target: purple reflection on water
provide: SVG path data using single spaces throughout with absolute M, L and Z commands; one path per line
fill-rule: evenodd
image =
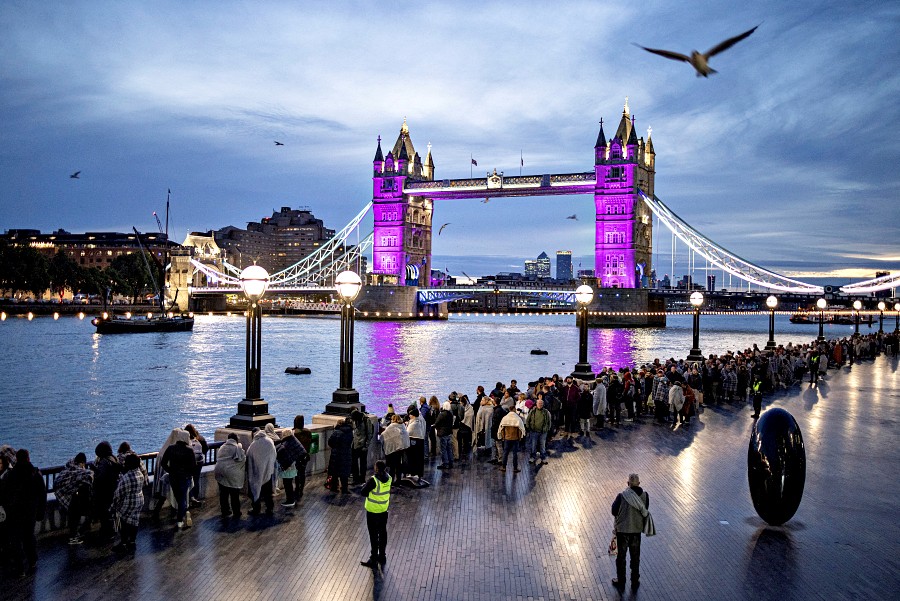
M 636 335 L 634 330 L 620 329 L 599 329 L 595 328 L 589 330 L 588 341 L 588 356 L 595 372 L 607 366 L 617 368 L 623 366 L 631 366 L 635 364 Z
M 364 401 L 367 411 L 382 416 L 386 411 L 388 403 L 393 403 L 399 389 L 398 384 L 401 379 L 400 369 L 405 361 L 401 347 L 404 327 L 403 322 L 385 321 L 372 321 L 368 340 L 369 348 L 366 354 L 369 360 L 369 371 L 372 375 L 368 384 L 371 390 L 371 397 Z M 402 412 L 400 407 L 394 407 L 398 412 Z

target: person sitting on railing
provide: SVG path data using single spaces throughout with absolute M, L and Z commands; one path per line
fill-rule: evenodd
M 67 519 L 70 537 L 69 544 L 74 545 L 82 544 L 84 535 L 90 530 L 90 519 L 91 495 L 94 473 L 86 467 L 87 462 L 86 455 L 80 451 L 54 479 L 54 491 L 59 505 L 67 515 Z M 82 525 L 81 521 L 82 517 L 88 517 L 87 521 Z
M 93 517 L 100 522 L 100 530 L 98 534 L 98 540 L 102 543 L 111 541 L 115 535 L 110 508 L 121 470 L 121 467 L 113 453 L 112 447 L 108 441 L 103 441 L 95 447 L 96 458 L 91 467 L 94 472 L 93 488 L 92 493 L 93 499 Z
M 120 526 L 120 544 L 113 547 L 113 551 L 133 553 L 136 547 L 136 539 L 139 523 L 140 513 L 144 504 L 143 488 L 145 482 L 140 459 L 134 452 L 125 456 L 122 475 L 119 479 L 113 498 L 112 509 L 119 520 Z

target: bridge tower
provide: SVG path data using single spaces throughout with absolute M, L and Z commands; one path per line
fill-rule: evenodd
M 634 116 L 630 114 L 627 97 L 616 134 L 610 139 L 606 138 L 601 120 L 595 151 L 595 164 L 596 182 L 594 194 L 596 211 L 595 272 L 601 287 L 616 288 L 636 288 L 647 287 L 651 269 L 652 215 L 638 194 L 638 188 L 652 198 L 654 189 L 655 155 L 649 129 L 646 142 L 636 135 Z
M 430 144 L 424 163 L 416 151 L 410 138 L 407 124 L 404 118 L 399 135 L 392 149 L 384 156 L 382 150 L 380 136 L 373 164 L 373 206 L 374 220 L 373 265 L 374 283 L 385 285 L 408 286 L 430 286 L 432 230 L 432 200 L 403 193 L 404 183 L 408 181 L 434 181 L 434 165 Z

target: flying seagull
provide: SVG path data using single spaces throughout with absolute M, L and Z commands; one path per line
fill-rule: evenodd
M 751 35 L 758 28 L 758 24 L 757 26 L 743 33 L 721 42 L 710 49 L 704 55 L 695 50 L 692 51 L 690 56 L 667 50 L 648 48 L 635 43 L 635 45 L 649 52 L 671 59 L 690 63 L 695 68 L 697 77 L 708 77 L 709 74 L 718 73 L 709 66 L 708 62 L 711 57 L 722 52 Z
M 573 214 L 571 215 L 566 217 L 566 219 L 573 220 L 577 220 L 577 214 Z
M 448 223 L 444 223 L 439 229 L 438 235 L 440 235 L 444 229 L 445 228 L 449 225 L 450 225 L 449 221 Z
M 486 197 L 485 199 L 480 202 L 484 203 L 488 203 L 490 199 Z
M 284 146 L 284 143 L 280 142 L 276 140 L 274 143 L 277 146 Z
M 79 176 L 81 172 L 82 171 L 77 171 L 75 172 L 69 176 L 72 179 L 80 179 Z

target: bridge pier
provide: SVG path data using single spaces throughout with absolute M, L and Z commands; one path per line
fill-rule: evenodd
M 421 306 L 418 303 L 418 286 L 412 286 L 368 285 L 363 288 L 354 304 L 357 310 L 357 319 L 380 319 L 403 320 L 434 319 L 448 319 L 447 303 Z
M 648 289 L 608 288 L 596 288 L 594 298 L 589 308 L 588 324 L 592 327 L 666 327 L 665 304 L 664 299 L 650 299 Z

